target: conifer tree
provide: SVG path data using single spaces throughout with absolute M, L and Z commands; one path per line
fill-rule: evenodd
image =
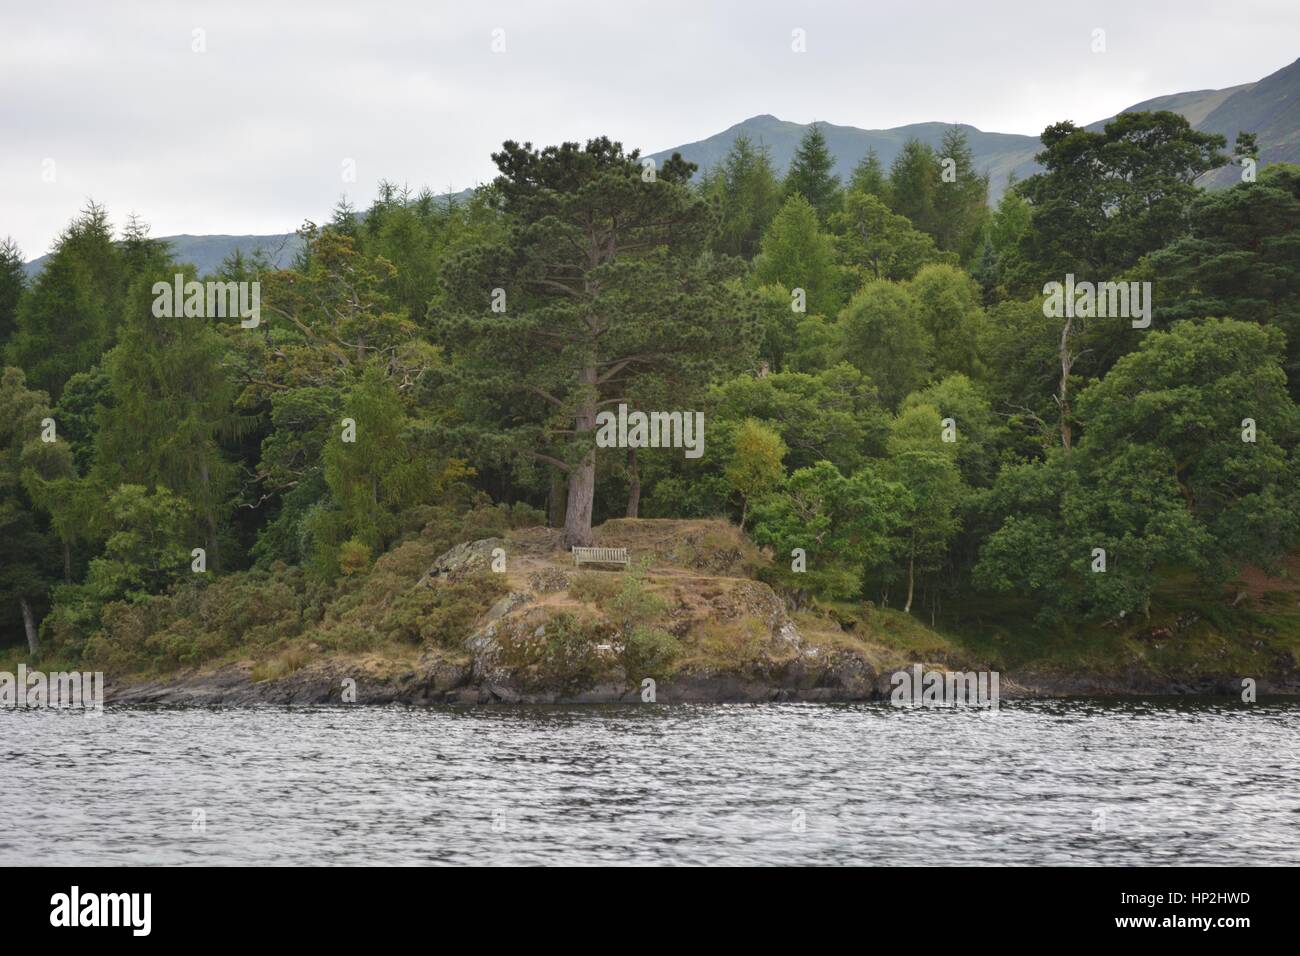
M 109 347 L 121 316 L 126 272 L 120 250 L 114 245 L 111 225 L 103 207 L 91 202 L 61 235 L 28 295 L 24 296 L 17 318 L 17 329 L 6 347 L 6 361 L 24 369 L 31 383 L 57 399 L 66 381 L 76 372 L 88 370 Z
M 781 191 L 766 148 L 754 145 L 745 135 L 735 139 L 725 159 L 704 177 L 701 187 L 702 194 L 716 199 L 720 207 L 720 222 L 713 248 L 718 252 L 750 259 L 757 253 L 762 235 L 781 205 Z
M 787 198 L 797 194 L 809 202 L 816 211 L 820 222 L 825 224 L 832 213 L 839 207 L 840 179 L 832 173 L 834 162 L 819 124 L 813 123 L 805 134 L 796 150 L 783 184 L 785 194 Z
M 125 483 L 141 485 L 151 491 L 161 486 L 180 497 L 192 510 L 197 521 L 195 546 L 206 547 L 208 567 L 220 570 L 220 537 L 233 490 L 234 469 L 221 450 L 221 438 L 238 435 L 242 423 L 233 410 L 234 388 L 224 366 L 225 344 L 207 317 L 154 316 L 152 283 L 146 274 L 133 286 L 116 347 L 104 359 L 112 396 L 112 408 L 102 410 L 93 479 L 108 491 Z M 165 282 L 174 267 L 163 266 L 154 278 Z M 185 267 L 184 274 L 193 279 L 193 267 Z
M 26 287 L 26 278 L 22 256 L 17 244 L 10 238 L 6 238 L 0 245 L 0 350 L 12 336 L 16 328 L 19 302 Z
M 901 151 L 891 165 L 889 199 L 891 209 L 910 220 L 915 228 L 935 236 L 934 210 L 934 198 L 939 176 L 939 165 L 932 149 L 917 139 L 913 138 L 906 141 Z
M 758 336 L 756 310 L 728 279 L 726 266 L 701 254 L 713 228 L 708 204 L 685 185 L 694 167 L 675 155 L 657 170 L 642 164 L 638 150 L 626 154 L 620 144 L 601 137 L 585 144 L 568 143 L 540 150 L 510 141 L 493 157 L 501 173 L 493 184 L 510 226 L 507 242 L 480 245 L 455 257 L 443 273 L 447 294 L 436 314 L 438 337 L 459 365 L 462 399 L 474 412 L 473 440 L 481 456 L 523 457 L 552 466 L 567 475 L 565 540 L 568 545 L 590 545 L 597 463 L 594 431 L 598 411 L 615 408 L 651 378 L 677 385 L 681 395 L 705 387 L 712 371 L 746 362 Z
M 873 146 L 859 162 L 852 172 L 848 188 L 851 191 L 873 195 L 883 200 L 887 200 L 888 184 L 885 171 L 876 151 Z
M 931 213 L 935 242 L 939 249 L 957 253 L 963 262 L 969 261 L 976 253 L 987 218 L 988 174 L 977 172 L 965 130 L 953 126 L 945 132 L 938 153 L 940 172 L 933 194 L 933 208 Z

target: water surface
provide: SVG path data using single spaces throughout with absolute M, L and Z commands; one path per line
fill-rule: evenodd
M 901 710 L 882 704 L 655 705 L 578 707 L 149 709 L 108 707 L 98 719 L 58 712 L 0 711 L 0 864 L 533 864 L 653 863 L 860 864 L 1300 864 L 1300 703 L 1073 702 L 1004 703 L 1000 712 Z

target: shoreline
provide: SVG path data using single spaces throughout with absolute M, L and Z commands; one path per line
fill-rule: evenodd
M 153 679 L 143 678 L 107 682 L 105 703 L 174 706 L 234 706 L 344 704 L 378 705 L 505 704 L 621 704 L 643 702 L 641 685 L 609 680 L 581 688 L 520 687 L 516 684 L 476 680 L 469 665 L 442 665 L 381 673 L 365 672 L 340 660 L 324 660 L 279 679 L 254 681 L 247 661 L 214 670 Z M 865 665 L 849 675 L 835 668 L 813 669 L 788 667 L 780 680 L 758 674 L 726 673 L 678 675 L 655 681 L 655 703 L 849 703 L 890 700 L 892 671 L 878 672 Z M 1000 673 L 1000 700 L 1095 698 L 1198 697 L 1242 699 L 1241 678 L 1200 675 L 1179 676 L 1078 674 L 1062 675 L 1024 671 Z M 1300 674 L 1256 678 L 1255 694 L 1259 697 L 1300 697 Z M 345 680 L 355 680 L 355 701 L 344 701 Z

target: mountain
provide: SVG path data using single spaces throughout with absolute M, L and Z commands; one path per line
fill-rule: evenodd
M 1162 96 L 1133 105 L 1122 112 L 1169 110 L 1181 114 L 1199 131 L 1223 134 L 1230 152 L 1238 132 L 1255 132 L 1260 150 L 1260 165 L 1281 162 L 1300 164 L 1300 58 L 1293 63 L 1258 81 L 1218 90 L 1205 90 Z M 1231 166 L 1205 174 L 1200 183 L 1210 188 L 1232 184 L 1240 179 L 1240 172 Z M 1108 119 L 1092 124 L 1087 128 L 1100 130 Z
M 1260 150 L 1260 165 L 1277 162 L 1300 163 L 1300 58 L 1293 63 L 1254 84 L 1237 88 L 1200 122 L 1195 124 L 1199 130 L 1224 134 L 1231 146 L 1237 133 L 1243 130 L 1256 133 Z M 1213 174 L 1219 183 L 1235 180 L 1237 174 L 1230 170 L 1223 170 Z
M 247 255 L 263 251 L 277 268 L 287 267 L 293 260 L 302 245 L 302 240 L 294 233 L 275 235 L 176 235 L 159 238 L 170 244 L 174 261 L 194 264 L 200 276 L 214 273 L 224 260 L 238 249 Z M 48 256 L 43 256 L 25 264 L 25 271 L 30 279 L 41 271 Z
M 1261 165 L 1273 162 L 1300 163 L 1300 59 L 1259 81 L 1217 90 L 1201 90 L 1171 94 L 1136 103 L 1121 112 L 1168 109 L 1185 116 L 1196 129 L 1223 134 L 1231 147 L 1239 130 L 1257 133 Z M 966 131 L 977 168 L 990 174 L 990 200 L 996 202 L 1012 176 L 1021 180 L 1039 169 L 1032 159 L 1040 147 L 1038 137 L 982 131 L 970 125 L 928 122 L 881 130 L 870 130 L 824 123 L 820 124 L 835 162 L 835 171 L 845 182 L 860 159 L 873 147 L 887 168 L 910 136 L 937 148 L 945 131 L 955 126 Z M 676 151 L 705 170 L 722 160 L 737 136 L 743 134 L 768 148 L 777 172 L 784 172 L 808 126 L 766 114 L 753 117 L 705 139 L 648 155 L 660 162 Z M 167 237 L 178 260 L 194 263 L 202 275 L 213 271 L 238 247 L 246 253 L 264 249 L 277 265 L 286 265 L 296 254 L 300 241 L 293 233 L 268 236 L 184 235 Z M 1238 170 L 1229 167 L 1206 174 L 1201 183 L 1210 187 L 1228 185 L 1240 178 Z M 45 256 L 26 264 L 29 277 L 41 270 Z M 1090 124 L 1087 128 L 1100 130 L 1113 117 Z
M 966 132 L 977 168 L 990 173 L 990 190 L 994 202 L 1005 189 L 1010 173 L 1020 179 L 1034 170 L 1033 157 L 1041 146 L 1036 136 L 984 132 L 970 125 L 929 122 L 881 130 L 869 130 L 826 123 L 818 123 L 826 139 L 828 149 L 835 162 L 834 171 L 846 183 L 857 163 L 873 148 L 887 169 L 911 137 L 937 149 L 945 133 L 954 126 Z M 750 118 L 704 140 L 650 154 L 659 163 L 677 152 L 704 170 L 722 161 L 737 136 L 746 135 L 753 143 L 766 146 L 774 166 L 780 173 L 784 173 L 809 125 L 783 121 L 769 114 Z

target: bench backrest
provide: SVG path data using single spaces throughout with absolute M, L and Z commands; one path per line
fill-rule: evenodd
M 576 564 L 585 561 L 589 562 L 610 563 L 629 563 L 627 548 L 588 547 L 574 547 L 572 551 Z

